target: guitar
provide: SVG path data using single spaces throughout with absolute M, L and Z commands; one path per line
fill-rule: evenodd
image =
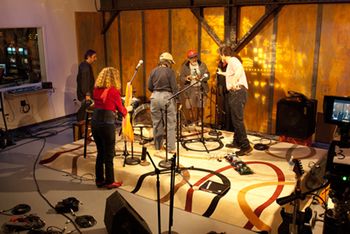
M 292 214 L 286 212 L 284 207 L 280 213 L 283 220 L 278 229 L 278 234 L 312 234 L 311 226 L 309 223 L 312 216 L 312 211 L 310 207 L 306 207 L 305 212 L 300 211 L 300 199 L 297 195 L 301 193 L 301 178 L 304 173 L 304 171 L 300 160 L 296 159 L 291 159 L 294 164 L 293 168 L 293 172 L 295 172 L 297 181 L 295 190 L 292 196 L 297 198 L 293 200 L 293 205 L 294 205 Z

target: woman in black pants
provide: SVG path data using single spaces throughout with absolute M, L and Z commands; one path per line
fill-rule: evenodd
M 124 118 L 128 111 L 132 111 L 132 107 L 124 107 L 121 100 L 120 90 L 121 86 L 120 82 L 120 78 L 118 70 L 112 67 L 105 67 L 99 74 L 96 80 L 93 93 L 94 107 L 91 124 L 92 132 L 97 149 L 97 153 L 95 169 L 96 178 L 95 181 L 97 187 L 104 187 L 109 189 L 116 188 L 123 184 L 120 182 L 115 182 L 113 160 L 115 153 L 115 145 L 116 137 L 115 133 L 116 129 L 115 123 L 116 115 L 116 109 Z

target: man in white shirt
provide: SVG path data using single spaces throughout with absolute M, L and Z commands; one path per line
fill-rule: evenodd
M 247 137 L 246 130 L 244 123 L 244 109 L 247 99 L 248 89 L 248 85 L 247 80 L 242 63 L 238 58 L 238 57 L 230 46 L 224 46 L 219 49 L 219 53 L 222 61 L 227 63 L 226 72 L 218 71 L 218 74 L 226 76 L 226 86 L 229 93 L 228 96 L 228 103 L 231 115 L 232 123 L 234 129 L 234 133 L 233 140 L 232 144 L 227 144 L 226 147 L 239 148 L 240 150 L 236 152 L 236 156 L 241 156 L 246 155 L 253 150 L 251 146 Z

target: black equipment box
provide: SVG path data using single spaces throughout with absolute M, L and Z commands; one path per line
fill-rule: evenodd
M 284 98 L 278 101 L 277 105 L 276 128 L 276 135 L 281 135 L 289 137 L 297 138 L 302 139 L 306 139 L 311 136 L 315 131 L 316 124 L 317 104 L 317 100 L 311 99 L 306 99 L 305 97 L 293 96 L 291 97 Z

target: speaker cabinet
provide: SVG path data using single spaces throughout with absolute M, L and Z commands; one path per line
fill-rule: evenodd
M 317 100 L 311 99 L 307 99 L 296 97 L 288 97 L 290 98 L 285 98 L 278 101 L 277 105 L 276 128 L 276 135 L 281 135 L 296 138 L 305 139 L 311 136 L 315 131 L 316 122 L 317 104 Z
M 150 234 L 152 233 L 147 224 L 143 219 L 131 206 L 120 194 L 117 190 L 107 198 L 105 211 L 104 222 L 107 230 L 109 234 L 135 234 L 133 233 L 142 234 Z

